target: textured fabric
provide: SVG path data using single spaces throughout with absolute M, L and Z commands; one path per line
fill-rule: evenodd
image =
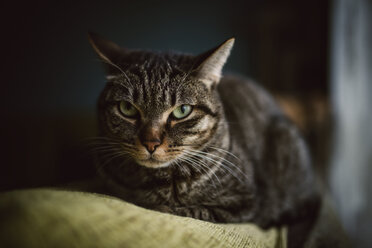
M 48 189 L 27 190 L 8 192 L 0 194 L 0 247 L 87 247 L 149 247 L 153 248 L 162 247 L 214 247 L 285 247 L 286 229 L 272 229 L 264 231 L 251 224 L 215 224 L 192 219 L 157 212 L 141 208 L 115 198 L 96 194 Z

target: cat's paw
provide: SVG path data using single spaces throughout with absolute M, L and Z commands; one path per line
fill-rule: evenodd
M 173 214 L 174 212 L 169 206 L 165 205 L 157 205 L 159 206 L 155 206 L 153 209 L 153 210 L 158 211 L 164 213 L 168 213 Z
M 178 207 L 174 208 L 174 214 L 181 216 L 194 218 L 196 219 L 213 222 L 217 222 L 216 221 L 215 217 L 212 211 L 202 206 L 193 206 L 191 207 Z

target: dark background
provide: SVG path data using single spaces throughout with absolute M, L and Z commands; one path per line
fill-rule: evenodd
M 91 178 L 95 173 L 86 139 L 96 135 L 95 102 L 105 83 L 104 72 L 87 39 L 88 30 L 97 32 L 125 47 L 159 50 L 174 50 L 192 53 L 201 53 L 234 36 L 237 40 L 224 71 L 238 73 L 252 78 L 264 85 L 277 99 L 283 108 L 302 131 L 311 149 L 315 168 L 327 187 L 329 183 L 336 208 L 352 240 L 355 247 L 371 247 L 372 200 L 371 167 L 372 141 L 370 128 L 372 123 L 370 107 L 372 96 L 371 72 L 372 58 L 372 36 L 370 31 L 372 16 L 372 0 L 323 0 L 301 1 L 278 0 L 196 1 L 142 1 L 94 1 L 3 1 L 0 5 L 0 59 L 1 63 L 0 92 L 0 152 L 0 191 L 24 188 L 59 185 Z
M 367 28 L 371 18 L 362 15 L 369 5 L 368 13 L 372 13 L 372 0 L 333 0 L 291 1 L 287 0 L 187 1 L 122 1 L 14 1 L 0 4 L 0 58 L 1 63 L 0 106 L 1 159 L 0 164 L 0 191 L 32 187 L 59 186 L 66 183 L 81 181 L 96 176 L 86 138 L 96 136 L 96 100 L 105 83 L 103 69 L 87 40 L 87 31 L 95 31 L 127 48 L 143 48 L 157 50 L 174 50 L 197 54 L 207 50 L 231 37 L 236 37 L 236 42 L 224 71 L 242 74 L 259 82 L 271 92 L 303 133 L 311 149 L 315 168 L 326 186 L 333 185 L 335 207 L 356 247 L 370 247 L 372 211 L 369 176 L 372 167 L 368 159 L 371 149 L 369 136 L 372 119 L 363 103 L 371 103 L 372 93 L 362 94 L 371 89 L 368 71 L 372 60 L 371 46 L 361 44 L 372 44 Z M 341 81 L 347 77 L 351 82 Z
M 1 106 L 2 157 L 0 179 L 0 190 L 51 185 L 90 178 L 95 172 L 85 145 L 85 138 L 96 135 L 95 102 L 105 82 L 103 71 L 87 40 L 87 32 L 91 30 L 99 33 L 125 47 L 183 51 L 190 53 L 199 53 L 211 48 L 232 36 L 236 37 L 236 43 L 225 70 L 246 75 L 262 83 L 285 104 L 298 122 L 313 148 L 319 147 L 313 144 L 324 143 L 324 134 L 320 140 L 318 132 L 323 132 L 327 122 L 328 78 L 328 44 L 329 2 L 320 0 L 308 1 L 256 1 L 100 1 L 79 2 L 49 1 L 30 1 L 2 4 L 1 27 L 1 59 L 2 63 Z M 326 169 L 326 155 L 314 149 L 314 156 L 320 157 L 317 167 L 322 173 Z M 320 110 L 314 110 L 314 100 Z

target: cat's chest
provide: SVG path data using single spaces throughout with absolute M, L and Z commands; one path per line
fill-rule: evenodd
M 197 182 L 184 181 L 180 180 L 171 180 L 168 184 L 161 187 L 154 187 L 150 189 L 147 189 L 145 193 L 143 192 L 138 196 L 139 200 L 143 200 L 143 195 L 146 194 L 146 204 L 157 206 L 155 205 L 184 206 L 192 205 L 200 203 L 202 201 L 208 202 L 213 199 L 209 199 L 208 195 L 213 195 L 208 193 L 210 188 L 201 185 Z

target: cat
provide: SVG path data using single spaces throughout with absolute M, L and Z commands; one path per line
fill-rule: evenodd
M 255 82 L 239 76 L 222 76 L 222 70 L 234 43 L 233 38 L 212 49 L 197 56 L 172 52 L 157 52 L 125 49 L 95 33 L 89 33 L 89 40 L 93 48 L 106 67 L 107 83 L 98 100 L 98 119 L 100 135 L 97 139 L 96 156 L 98 173 L 103 179 L 112 194 L 132 203 L 151 209 L 212 222 L 227 223 L 253 222 L 263 228 L 285 225 L 289 226 L 289 247 L 302 246 L 306 236 L 299 233 L 309 231 L 319 209 L 320 199 L 307 147 L 297 128 L 283 113 L 271 96 Z

